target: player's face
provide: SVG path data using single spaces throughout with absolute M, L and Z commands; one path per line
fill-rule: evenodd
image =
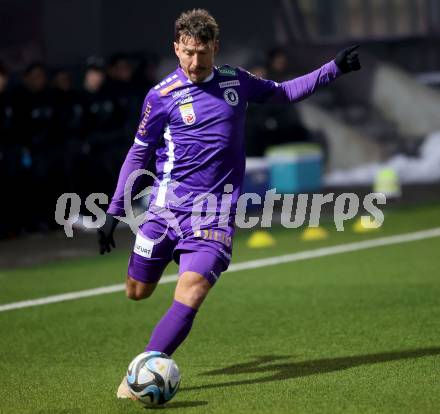
M 214 57 L 218 50 L 218 41 L 210 41 L 206 43 L 202 43 L 191 37 L 181 37 L 178 42 L 174 42 L 175 52 L 179 60 L 180 66 L 188 78 L 195 83 L 203 81 L 212 71 L 214 63 Z

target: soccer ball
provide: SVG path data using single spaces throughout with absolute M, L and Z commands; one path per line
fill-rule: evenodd
M 127 372 L 127 382 L 130 390 L 139 400 L 143 404 L 147 406 L 164 404 L 172 399 L 176 394 L 180 384 L 181 377 L 180 372 L 174 360 L 164 353 L 154 352 L 144 352 L 135 357 L 129 365 Z

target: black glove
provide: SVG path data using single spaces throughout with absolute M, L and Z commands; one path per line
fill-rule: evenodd
M 119 221 L 113 216 L 107 213 L 106 214 L 106 219 L 105 223 L 98 231 L 98 235 L 99 251 L 102 256 L 106 251 L 109 252 L 111 251 L 111 247 L 115 248 L 115 242 L 113 237 L 113 233 Z
M 334 60 L 339 69 L 344 73 L 348 73 L 348 72 L 360 70 L 361 66 L 359 61 L 358 54 L 355 50 L 360 46 L 356 45 L 342 50 L 338 52 Z

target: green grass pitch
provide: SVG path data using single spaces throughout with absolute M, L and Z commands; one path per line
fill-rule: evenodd
M 224 274 L 197 316 L 193 330 L 174 357 L 182 372 L 182 387 L 174 399 L 161 412 L 181 413 L 440 413 L 440 237 L 418 241 Z M 136 402 L 116 400 L 115 392 L 129 361 L 142 350 L 153 327 L 171 302 L 174 284 L 160 285 L 150 300 L 131 303 L 122 292 L 0 313 L 0 413 L 65 414 L 94 413 L 141 413 L 146 411 Z M 36 267 L 0 272 L 0 304 L 123 282 L 125 275 L 128 251 L 117 251 L 108 256 L 71 260 Z M 388 211 L 383 229 L 365 234 L 354 234 L 347 225 L 347 231 L 339 233 L 328 223 L 330 237 L 325 241 L 301 242 L 298 230 L 274 229 L 277 246 L 260 250 L 251 250 L 246 247 L 247 232 L 237 234 L 234 253 L 234 263 L 262 257 L 269 257 L 297 251 L 432 228 L 440 226 L 440 206 L 426 206 L 417 208 Z M 172 265 L 166 273 L 174 273 L 176 268 Z

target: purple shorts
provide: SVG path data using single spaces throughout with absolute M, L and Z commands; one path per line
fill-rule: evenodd
M 173 216 L 163 213 L 159 215 L 148 211 L 147 216 L 147 221 L 140 226 L 128 266 L 128 276 L 143 283 L 157 283 L 166 267 L 173 258 L 179 265 L 179 275 L 186 271 L 191 271 L 199 273 L 209 281 L 211 285 L 214 285 L 221 273 L 227 269 L 231 259 L 233 232 L 233 218 L 229 217 L 226 225 L 219 225 L 218 217 L 209 224 L 194 225 L 191 220 L 191 212 L 179 212 L 173 211 Z

